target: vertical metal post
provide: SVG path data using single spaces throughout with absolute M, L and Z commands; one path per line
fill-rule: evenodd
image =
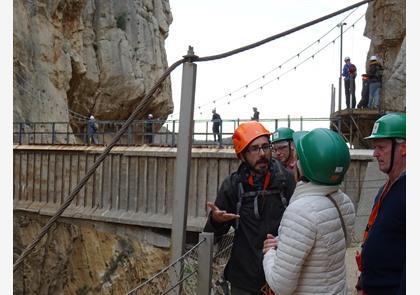
M 330 115 L 332 115 L 334 113 L 335 109 L 335 91 L 334 84 L 331 84 L 331 104 Z
M 220 141 L 218 137 L 219 144 L 219 146 L 220 148 L 223 144 L 223 122 L 221 119 L 220 124 L 220 134 L 219 132 L 220 136 Z
M 172 147 L 176 146 L 175 145 L 175 118 L 172 122 Z
M 52 125 L 52 144 L 55 144 L 55 136 L 56 138 L 55 129 L 55 122 L 53 122 Z
M 275 119 L 275 130 L 279 129 L 278 128 L 278 119 Z
M 197 294 L 202 295 L 210 295 L 211 288 L 212 274 L 212 268 L 213 248 L 214 234 L 212 233 L 204 232 L 199 234 L 199 241 L 205 240 L 198 248 L 198 279 Z
M 287 123 L 288 121 L 288 128 L 290 128 L 291 122 L 290 116 L 288 113 Z
M 131 124 L 128 128 L 128 145 L 132 145 L 133 143 L 133 129 Z
M 300 131 L 304 130 L 303 129 L 303 118 L 304 117 L 300 116 Z
M 339 93 L 338 106 L 338 110 L 341 111 L 342 89 L 342 63 L 343 59 L 342 55 L 343 43 L 343 37 L 342 39 L 343 33 L 343 26 L 347 24 L 341 22 L 341 23 L 336 26 L 339 27 L 340 27 L 340 58 L 339 81 Z
M 206 132 L 205 139 L 207 145 L 208 143 L 208 136 L 209 132 L 208 127 L 208 121 L 206 121 Z
M 19 143 L 21 146 L 22 142 L 22 135 L 23 127 L 23 123 L 19 123 Z
M 66 132 L 66 143 L 69 144 L 69 123 L 67 123 Z
M 182 255 L 184 251 L 186 232 L 187 210 L 187 201 L 189 190 L 189 178 L 191 154 L 193 127 L 194 101 L 195 97 L 196 75 L 197 65 L 189 61 L 183 64 L 183 68 L 181 94 L 181 108 L 179 126 L 179 131 L 177 148 L 176 167 L 174 196 L 173 203 L 171 240 L 172 244 L 171 249 L 171 260 L 174 261 Z M 186 58 L 194 56 L 193 48 L 190 46 Z
M 32 144 L 35 144 L 36 142 L 36 125 L 38 124 L 34 123 L 33 124 L 33 140 Z

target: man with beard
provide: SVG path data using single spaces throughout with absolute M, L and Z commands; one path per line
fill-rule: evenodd
M 232 225 L 235 230 L 235 234 L 230 258 L 224 270 L 224 278 L 231 283 L 231 295 L 244 294 L 259 294 L 266 281 L 262 264 L 263 257 L 262 246 L 267 234 L 276 235 L 281 218 L 295 187 L 295 183 L 292 173 L 286 170 L 278 161 L 271 158 L 270 132 L 260 123 L 253 121 L 239 124 L 233 135 L 233 141 L 235 152 L 241 163 L 237 171 L 233 173 L 224 180 L 219 190 L 215 203 L 206 204 L 211 210 L 204 231 L 207 232 L 214 232 L 216 237 L 227 233 Z

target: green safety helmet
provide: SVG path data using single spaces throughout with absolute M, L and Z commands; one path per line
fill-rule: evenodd
M 293 136 L 294 130 L 290 128 L 284 127 L 279 127 L 272 135 L 272 143 L 287 140 L 293 140 Z
M 406 139 L 406 114 L 402 113 L 391 113 L 386 115 L 385 115 L 378 119 L 375 123 L 373 127 L 371 135 L 364 139 L 388 138 L 401 138 Z
M 337 185 L 341 183 L 350 164 L 350 155 L 348 147 L 340 135 L 330 129 L 322 128 L 318 128 L 308 132 L 294 132 L 293 139 L 295 144 L 300 166 L 303 175 L 312 182 L 324 185 Z

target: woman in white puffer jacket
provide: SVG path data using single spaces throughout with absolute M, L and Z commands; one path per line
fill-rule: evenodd
M 338 189 L 350 164 L 350 157 L 348 149 L 342 138 L 336 133 L 328 129 L 318 128 L 308 133 L 300 132 L 295 132 L 294 139 L 299 160 L 298 167 L 303 179 L 298 183 L 280 224 L 277 239 L 270 235 L 264 243 L 264 258 L 263 263 L 266 279 L 270 288 L 278 295 L 294 294 L 347 294 L 346 272 L 345 265 L 346 239 L 349 245 L 355 219 L 355 213 L 353 204 L 349 197 Z

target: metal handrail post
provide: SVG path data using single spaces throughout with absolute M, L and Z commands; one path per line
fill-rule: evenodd
M 303 118 L 304 117 L 300 116 L 300 129 L 302 132 L 303 128 Z
M 175 120 L 173 120 L 172 123 L 172 147 L 176 146 L 175 145 Z
M 207 232 L 203 232 L 199 234 L 199 241 L 205 241 L 197 248 L 198 260 L 198 281 L 197 290 L 196 294 L 203 295 L 211 295 L 212 270 L 213 247 L 214 239 L 214 234 Z
M 52 125 L 52 144 L 55 144 L 55 136 L 56 138 L 55 131 L 55 122 L 53 122 Z
M 19 143 L 21 146 L 22 142 L 22 132 L 23 126 L 22 124 L 24 123 L 19 123 Z
M 172 215 L 173 219 L 171 235 L 172 246 L 171 247 L 171 260 L 174 261 L 183 254 L 185 248 L 186 226 L 188 207 L 189 180 L 191 156 L 192 139 L 194 124 L 193 120 L 196 80 L 197 65 L 190 61 L 183 63 L 183 68 L 181 94 L 181 110 L 184 111 L 180 113 L 176 163 L 175 184 Z M 190 45 L 187 56 L 194 56 L 193 48 Z
M 288 114 L 287 120 L 288 124 L 288 128 L 290 128 L 291 124 L 290 114 Z

